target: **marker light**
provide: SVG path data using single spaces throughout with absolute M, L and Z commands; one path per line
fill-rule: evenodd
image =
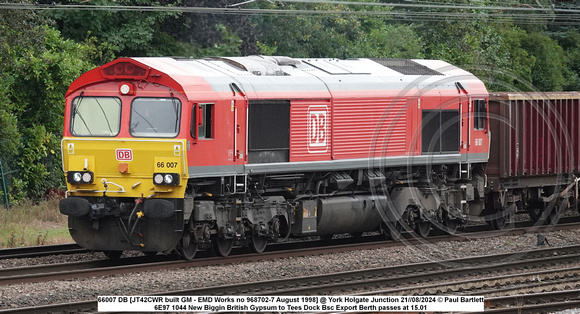
M 119 93 L 122 95 L 134 95 L 136 90 L 135 85 L 134 85 L 130 83 L 123 83 L 119 85 Z
M 82 179 L 84 183 L 87 183 L 92 182 L 92 174 L 90 172 L 86 172 L 82 174 Z
M 125 84 L 122 84 L 120 88 L 121 94 L 127 95 L 130 91 L 130 89 L 129 85 Z
M 158 173 L 154 175 L 154 183 L 158 185 L 163 183 L 163 175 Z
M 175 173 L 154 173 L 153 177 L 153 181 L 155 185 L 179 185 L 180 181 L 180 179 L 179 174 Z
M 71 184 L 88 184 L 93 183 L 94 178 L 94 174 L 90 171 L 69 171 L 67 174 L 67 182 Z

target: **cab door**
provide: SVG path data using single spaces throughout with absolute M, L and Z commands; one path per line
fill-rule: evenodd
M 239 99 L 231 100 L 231 109 L 233 116 L 234 121 L 233 128 L 233 137 L 232 160 L 235 164 L 245 164 L 247 160 L 247 119 L 248 109 L 247 100 L 243 98 Z
M 470 139 L 470 144 L 468 147 L 468 152 L 475 155 L 472 156 L 477 159 L 483 159 L 487 160 L 487 155 L 489 148 L 488 119 L 488 108 L 487 99 L 474 97 L 470 99 L 472 124 L 469 130 L 471 134 Z

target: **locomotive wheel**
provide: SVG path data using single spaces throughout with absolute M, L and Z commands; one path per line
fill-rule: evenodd
M 217 256 L 222 256 L 224 257 L 229 255 L 233 247 L 233 240 L 229 239 L 214 238 L 212 241 L 214 252 Z
M 431 228 L 431 223 L 428 221 L 420 221 L 422 222 L 417 222 L 415 226 L 415 230 L 421 237 L 425 238 L 429 235 Z
M 121 256 L 123 252 L 124 251 L 103 251 L 104 255 L 108 258 L 112 260 L 118 260 Z
M 191 237 L 188 232 L 182 239 L 182 245 L 178 250 L 179 254 L 184 258 L 188 260 L 193 260 L 198 249 L 199 244 L 192 241 L 191 242 Z
M 509 217 L 507 217 L 504 215 L 501 216 L 492 220 L 491 221 L 491 226 L 496 230 L 502 230 L 506 228 L 509 223 Z
M 196 243 L 191 242 L 187 247 L 183 247 L 179 249 L 178 250 L 181 256 L 188 260 L 193 260 L 198 250 L 198 244 Z
M 401 237 L 402 228 L 402 224 L 398 222 L 389 222 L 388 224 L 382 223 L 381 226 L 381 233 L 386 237 L 395 241 L 399 241 Z
M 267 237 L 261 236 L 251 236 L 251 238 L 248 245 L 251 252 L 258 253 L 258 254 L 262 253 L 265 249 L 267 245 Z
M 446 219 L 444 222 L 445 227 L 446 227 L 444 231 L 449 234 L 453 236 L 456 232 L 458 227 L 458 223 L 457 220 L 451 219 Z

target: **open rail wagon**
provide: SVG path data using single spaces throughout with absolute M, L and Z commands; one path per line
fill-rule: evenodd
M 138 250 L 150 253 L 177 251 L 190 260 L 198 250 L 213 249 L 218 255 L 227 256 L 234 245 L 244 246 L 261 253 L 268 243 L 292 237 L 318 236 L 327 237 L 341 233 L 350 233 L 356 236 L 369 231 L 378 231 L 397 239 L 403 227 L 425 237 L 433 227 L 453 233 L 471 217 L 501 213 L 505 207 L 485 207 L 486 176 L 485 169 L 489 156 L 488 93 L 483 83 L 470 73 L 442 61 L 430 60 L 356 59 L 299 59 L 284 57 L 251 56 L 247 57 L 192 59 L 160 58 L 122 58 L 87 72 L 71 84 L 67 94 L 62 152 L 69 196 L 60 203 L 60 211 L 69 217 L 69 229 L 74 240 L 83 247 L 115 257 L 125 250 Z
M 489 189 L 487 207 L 510 209 L 508 216 L 516 212 L 528 212 L 533 220 L 551 223 L 556 223 L 562 212 L 571 207 L 577 207 L 578 185 L 578 175 L 580 171 L 580 93 L 576 92 L 525 93 L 504 92 L 490 94 L 489 107 L 490 125 L 492 137 L 490 158 L 486 170 Z M 508 219 L 498 219 L 495 221 L 505 224 Z

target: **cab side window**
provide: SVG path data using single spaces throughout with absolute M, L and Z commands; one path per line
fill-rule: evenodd
M 194 104 L 192 108 L 191 132 L 191 136 L 195 139 L 208 139 L 213 138 L 213 114 L 214 104 Z
M 483 130 L 487 129 L 487 104 L 485 99 L 478 99 L 473 101 L 474 119 L 474 130 Z

